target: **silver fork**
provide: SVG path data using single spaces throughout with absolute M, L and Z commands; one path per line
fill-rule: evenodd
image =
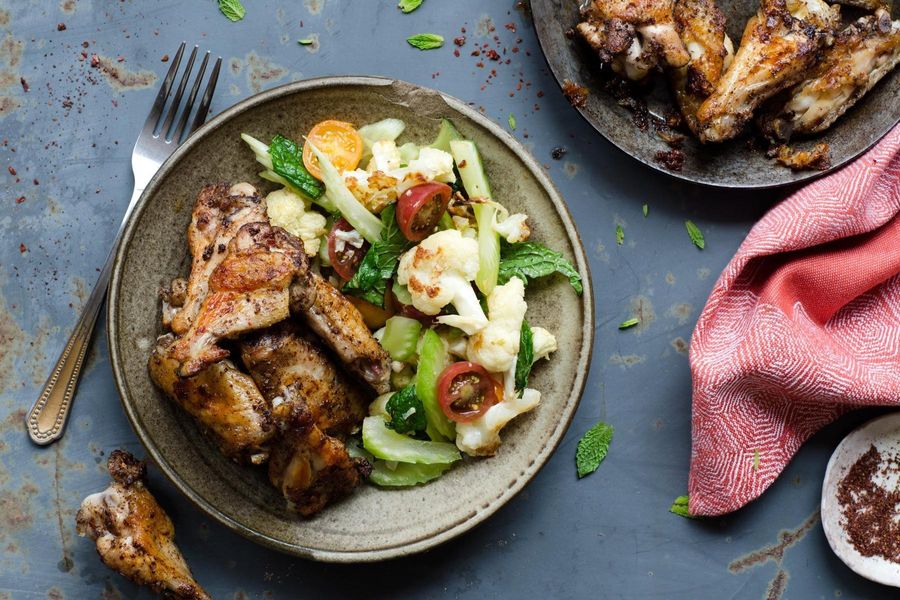
M 85 356 L 90 343 L 95 323 L 106 295 L 114 258 L 126 223 L 145 188 L 162 163 L 174 152 L 184 138 L 204 123 L 207 116 L 223 58 L 217 59 L 190 128 L 185 130 L 210 58 L 209 51 L 204 55 L 199 70 L 177 123 L 175 121 L 199 48 L 194 46 L 169 108 L 163 120 L 164 111 L 185 50 L 184 41 L 175 55 L 146 121 L 133 149 L 132 164 L 134 179 L 134 191 L 104 266 L 78 321 L 38 398 L 26 417 L 27 432 L 34 443 L 46 446 L 62 437 Z

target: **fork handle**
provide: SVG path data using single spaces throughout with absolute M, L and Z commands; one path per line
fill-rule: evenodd
M 104 302 L 118 245 L 124 230 L 124 225 L 143 189 L 135 190 L 110 252 L 76 325 L 54 366 L 37 399 L 26 417 L 26 425 L 30 439 L 38 445 L 49 445 L 62 437 L 87 351 L 90 345 L 95 324 Z

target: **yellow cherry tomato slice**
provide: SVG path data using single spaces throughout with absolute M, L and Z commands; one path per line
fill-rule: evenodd
M 325 120 L 315 125 L 307 136 L 307 142 L 310 142 L 330 159 L 333 165 L 340 171 L 352 170 L 357 167 L 361 159 L 363 151 L 363 142 L 361 137 L 354 127 L 350 123 L 334 120 Z M 304 165 L 309 172 L 318 179 L 323 179 L 317 157 L 313 154 L 310 143 L 305 143 L 302 156 Z

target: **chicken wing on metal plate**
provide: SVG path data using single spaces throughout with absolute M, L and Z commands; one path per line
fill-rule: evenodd
M 138 584 L 147 586 L 166 597 L 181 600 L 210 600 L 210 597 L 194 579 L 186 562 L 174 542 L 174 527 L 168 516 L 145 486 L 145 465 L 126 452 L 117 449 L 110 454 L 108 468 L 113 481 L 107 489 L 84 499 L 76 516 L 77 532 L 94 540 L 99 555 L 104 564 Z

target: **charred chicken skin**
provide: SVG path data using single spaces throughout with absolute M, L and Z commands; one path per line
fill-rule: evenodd
M 136 583 L 147 586 L 166 597 L 181 600 L 210 600 L 210 597 L 194 579 L 186 562 L 174 542 L 174 526 L 166 513 L 147 489 L 145 483 L 145 465 L 126 452 L 117 449 L 110 454 L 108 468 L 113 481 L 107 489 L 84 499 L 76 517 L 77 534 L 94 539 L 99 556 L 104 564 Z

